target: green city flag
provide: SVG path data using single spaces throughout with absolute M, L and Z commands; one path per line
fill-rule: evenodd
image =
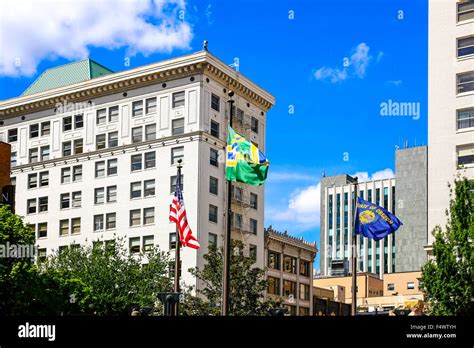
M 229 125 L 228 130 L 227 159 L 226 160 L 226 180 L 240 182 L 255 186 L 259 186 L 262 185 L 267 177 L 269 162 L 263 153 L 252 143 L 237 133 Z

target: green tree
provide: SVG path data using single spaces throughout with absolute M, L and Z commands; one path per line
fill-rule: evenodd
M 230 315 L 239 316 L 268 315 L 268 310 L 275 305 L 272 300 L 264 300 L 264 292 L 267 287 L 267 282 L 265 278 L 265 271 L 254 266 L 255 259 L 243 256 L 244 244 L 239 241 L 233 241 L 230 269 L 230 290 L 229 311 Z M 189 312 L 189 308 L 200 309 L 198 315 L 219 315 L 222 298 L 223 252 L 223 250 L 210 245 L 208 254 L 204 255 L 205 265 L 201 271 L 197 268 L 189 270 L 205 286 L 199 292 L 206 300 L 186 296 L 182 312 L 184 313 Z
M 450 204 L 447 213 L 448 219 L 445 231 L 438 226 L 432 231 L 435 238 L 433 245 L 433 253 L 434 259 L 428 261 L 422 269 L 422 289 L 426 296 L 431 314 L 436 315 L 474 315 L 473 272 L 472 274 L 474 259 L 473 251 L 474 231 L 474 202 L 472 181 L 456 179 L 454 189 L 450 184 Z

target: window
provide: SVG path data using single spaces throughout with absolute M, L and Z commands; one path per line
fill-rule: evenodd
M 118 132 L 112 132 L 108 133 L 108 146 L 109 148 L 113 147 L 117 147 L 118 145 Z
M 145 139 L 146 141 L 155 140 L 156 138 L 156 124 L 145 125 Z
M 95 163 L 95 178 L 105 177 L 105 161 L 99 161 Z
M 258 207 L 258 195 L 254 193 L 250 193 L 250 207 L 254 209 L 257 209 Z
M 46 222 L 44 223 L 39 223 L 38 226 L 38 238 L 46 238 L 47 236 L 47 224 Z
M 211 108 L 216 111 L 219 112 L 220 110 L 220 97 L 214 94 L 212 94 L 211 97 Z
M 46 250 L 46 248 L 42 248 L 38 249 L 38 261 L 42 262 L 46 260 L 47 255 Z
M 12 129 L 8 130 L 8 143 L 15 142 L 18 140 L 18 129 L 14 128 L 16 129 Z
M 131 171 L 135 171 L 143 169 L 142 168 L 142 155 L 140 154 L 136 155 L 132 155 L 131 158 Z
M 139 226 L 141 223 L 141 214 L 140 209 L 130 210 L 130 227 L 137 226 Z
M 178 163 L 177 161 L 184 158 L 184 147 L 177 147 L 171 149 L 171 164 L 173 165 Z
M 157 100 L 154 96 L 154 98 L 150 98 L 146 99 L 146 114 L 155 113 L 156 111 L 157 104 Z
M 152 235 L 148 236 L 144 236 L 143 239 L 143 251 L 146 252 L 152 251 L 154 247 L 154 236 Z
M 107 213 L 106 216 L 106 228 L 107 230 L 111 229 L 115 229 L 116 227 L 116 213 Z
M 209 233 L 209 238 L 208 236 L 209 242 L 209 246 L 212 246 L 217 247 L 217 234 L 211 233 Z
M 152 168 L 154 168 L 156 165 L 156 154 L 154 150 L 153 152 L 149 152 L 144 154 L 145 160 L 145 169 Z
M 287 256 L 289 255 L 284 255 L 283 261 L 284 269 L 282 269 L 286 272 L 296 274 L 297 260 L 295 257 Z
M 63 131 L 68 131 L 72 130 L 72 116 L 68 116 L 63 118 Z
M 457 16 L 458 22 L 468 20 L 474 19 L 474 2 L 470 1 L 468 2 L 458 3 L 457 6 Z
M 79 129 L 83 128 L 84 124 L 83 114 L 78 114 L 74 116 L 74 127 L 75 129 Z
M 38 148 L 34 148 L 29 150 L 29 163 L 33 163 L 38 162 Z
M 300 306 L 299 309 L 299 314 L 297 315 L 302 316 L 309 316 L 310 314 L 310 309 L 308 307 L 304 307 Z
M 309 277 L 310 275 L 310 261 L 304 260 L 300 260 L 299 270 L 299 274 L 303 276 Z
M 459 110 L 457 112 L 457 123 L 458 129 L 469 128 L 474 127 L 474 107 L 473 109 Z
M 119 115 L 119 108 L 118 106 L 114 106 L 109 108 L 109 122 L 114 122 L 118 121 Z
M 97 125 L 101 125 L 106 123 L 106 108 L 97 110 L 96 117 L 96 123 Z
M 131 185 L 130 192 L 130 198 L 133 199 L 137 198 L 141 198 L 141 182 L 133 182 L 129 185 Z
M 281 269 L 281 254 L 277 252 L 271 251 L 269 251 L 268 254 L 268 267 L 272 269 L 279 270 Z
M 415 285 L 414 282 L 407 282 L 407 290 L 411 290 L 415 289 Z
M 60 225 L 59 235 L 61 236 L 65 236 L 69 234 L 69 220 L 65 219 L 67 220 L 60 220 Z
M 36 213 L 37 209 L 37 204 L 36 199 L 28 199 L 27 202 L 27 214 L 31 214 Z
M 154 223 L 154 217 L 155 215 L 154 208 L 144 208 L 143 211 L 143 224 L 145 225 Z
M 62 168 L 61 173 L 61 183 L 69 183 L 71 180 L 71 168 Z
M 461 57 L 474 54 L 474 36 L 469 36 L 471 37 L 462 38 L 457 40 L 458 49 L 457 52 L 457 57 Z
M 140 252 L 140 237 L 129 238 L 129 243 L 130 253 L 135 254 Z
M 271 277 L 269 276 L 267 279 L 268 284 L 267 293 L 273 295 L 280 295 L 280 280 L 279 278 Z
M 72 146 L 71 141 L 66 141 L 68 142 L 63 142 L 62 151 L 62 156 L 68 156 L 72 155 Z
M 73 167 L 73 182 L 81 181 L 82 179 L 82 165 L 78 165 Z
M 210 130 L 211 135 L 216 137 L 219 138 L 220 131 L 220 127 L 219 123 L 212 120 L 211 119 L 211 124 L 210 128 L 211 132 Z
M 242 225 L 242 215 L 237 213 L 232 212 L 232 221 L 233 223 L 231 225 L 236 228 L 239 229 L 241 229 Z
M 43 161 L 49 160 L 50 154 L 50 149 L 49 145 L 47 146 L 42 146 L 40 149 L 40 160 Z
M 213 205 L 209 205 L 209 221 L 212 222 L 217 223 L 218 221 L 218 207 Z
M 244 118 L 244 111 L 242 109 L 238 108 L 237 107 L 237 111 L 235 115 L 237 119 L 241 121 L 242 122 Z
M 132 117 L 135 117 L 143 115 L 143 101 L 136 101 L 132 103 Z
M 96 150 L 105 149 L 106 147 L 106 134 L 100 134 L 96 136 Z
M 144 197 L 154 196 L 155 194 L 155 180 L 153 179 L 151 180 L 145 180 L 144 183 Z
M 170 193 L 174 194 L 176 187 L 176 182 L 177 176 L 172 176 L 170 179 Z M 181 175 L 181 189 L 183 192 L 184 188 L 184 175 Z
M 172 108 L 174 108 L 181 107 L 185 105 L 185 92 L 183 91 L 179 92 L 177 92 L 172 94 Z
M 117 186 L 108 186 L 107 189 L 107 203 L 117 202 Z
M 61 209 L 65 209 L 70 207 L 70 195 L 69 193 L 65 193 L 60 195 L 60 207 Z
M 30 134 L 30 138 L 35 138 L 39 136 L 39 125 L 37 124 L 32 124 L 34 125 L 30 125 L 29 130 Z
M 46 121 L 41 123 L 41 136 L 46 136 L 50 134 L 50 121 Z
M 38 186 L 37 179 L 37 174 L 35 173 L 33 174 L 29 174 L 28 177 L 28 189 L 35 188 Z
M 457 93 L 463 93 L 467 92 L 474 91 L 474 72 L 469 72 L 465 73 L 459 74 L 457 76 Z
M 255 259 L 257 258 L 257 246 L 252 244 L 249 244 L 249 257 Z
M 216 149 L 210 148 L 210 165 L 212 165 L 218 167 L 218 151 Z
M 183 134 L 184 132 L 184 118 L 180 118 L 178 119 L 172 120 L 172 135 L 176 135 Z
M 256 235 L 257 233 L 258 228 L 258 224 L 257 220 L 250 218 L 250 232 Z
M 304 284 L 300 283 L 300 297 L 298 297 L 302 300 L 306 300 L 308 301 L 310 297 L 310 288 L 308 284 Z
M 470 144 L 470 145 L 458 147 L 457 150 L 457 158 L 458 158 L 457 162 L 458 166 L 464 166 L 468 165 L 469 166 L 474 164 L 474 144 Z
M 12 152 L 11 154 L 11 158 L 10 162 L 12 168 L 13 167 L 17 165 L 17 152 Z
M 141 126 L 139 127 L 132 128 L 132 143 L 136 143 L 144 141 L 143 140 L 143 131 L 142 133 L 143 128 Z
M 118 174 L 117 173 L 117 159 L 111 159 L 107 161 L 107 175 L 109 176 Z
M 258 128 L 259 124 L 258 119 L 257 119 L 253 117 L 251 117 L 251 130 L 256 133 L 258 133 Z
M 170 250 L 175 248 L 176 246 L 176 233 L 170 233 L 169 236 L 169 248 Z
M 211 176 L 209 180 L 209 192 L 216 195 L 218 194 L 218 179 L 214 177 Z
M 47 212 L 48 210 L 48 197 L 39 197 L 38 200 L 39 212 Z
M 296 300 L 297 295 L 296 290 L 296 282 L 291 281 L 287 280 L 283 280 L 283 295 L 286 297 L 288 297 L 293 296 Z
M 395 289 L 395 285 L 394 283 L 391 283 L 387 284 L 387 290 L 390 291 L 394 291 Z
M 72 198 L 71 200 L 72 202 L 72 207 L 75 208 L 81 207 L 81 198 L 82 196 L 81 191 L 76 191 L 71 194 Z
M 103 204 L 105 199 L 105 189 L 103 188 L 96 188 L 94 191 L 94 203 L 97 204 Z
M 101 231 L 105 230 L 104 229 L 104 215 L 102 214 L 98 215 L 94 215 L 94 232 Z

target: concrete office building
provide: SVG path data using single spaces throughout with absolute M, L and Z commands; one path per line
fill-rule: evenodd
M 434 239 L 431 232 L 436 225 L 445 226 L 446 222 L 445 210 L 449 207 L 449 190 L 446 184 L 452 183 L 457 175 L 465 176 L 470 179 L 474 179 L 474 1 L 449 1 L 429 0 L 429 41 L 428 88 L 428 143 L 429 147 L 428 160 L 428 243 L 426 250 L 431 254 L 431 246 Z
M 202 246 L 198 251 L 188 248 L 181 251 L 182 279 L 187 285 L 196 285 L 196 281 L 188 272 L 189 267 L 203 267 L 203 257 L 210 244 L 222 245 L 226 222 L 225 148 L 229 109 L 229 90 L 234 91 L 236 121 L 251 125 L 244 135 L 265 151 L 266 113 L 275 102 L 271 95 L 206 51 L 196 53 L 115 73 L 89 59 L 46 70 L 21 96 L 0 102 L 0 140 L 12 144 L 12 175 L 15 179 L 17 196 L 16 209 L 36 231 L 40 257 L 71 244 L 89 244 L 113 239 L 115 235 L 124 238 L 131 254 L 157 246 L 164 251 L 175 248 L 175 225 L 167 219 L 176 181 L 177 160 L 182 158 L 183 192 L 190 226 Z M 247 252 L 255 255 L 259 268 L 264 266 L 264 186 L 244 188 L 240 200 L 247 199 L 245 209 L 236 207 L 233 238 L 244 240 Z M 239 223 L 248 229 L 239 228 Z

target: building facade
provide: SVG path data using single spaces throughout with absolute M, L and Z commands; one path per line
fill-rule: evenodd
M 72 244 L 91 244 L 122 237 L 131 253 L 145 252 L 154 245 L 165 251 L 175 248 L 175 225 L 169 222 L 169 209 L 175 186 L 178 159 L 182 159 L 183 191 L 189 225 L 202 247 L 196 251 L 187 247 L 181 251 L 182 279 L 186 284 L 200 286 L 187 270 L 192 267 L 202 267 L 209 244 L 222 245 L 226 222 L 225 151 L 229 110 L 229 91 L 234 91 L 235 114 L 252 126 L 243 134 L 265 151 L 266 113 L 275 102 L 271 95 L 206 51 L 115 73 L 91 61 L 74 63 L 46 71 L 22 96 L 0 102 L 0 139 L 12 145 L 12 170 L 17 192 L 16 211 L 35 229 L 40 257 Z M 243 240 L 248 254 L 254 254 L 258 267 L 264 266 L 264 191 L 263 187 L 244 187 L 241 201 L 247 199 L 244 215 L 239 207 L 233 207 L 241 223 L 249 228 L 235 228 L 232 237 Z
M 307 316 L 313 314 L 313 263 L 318 251 L 315 243 L 311 243 L 299 238 L 293 237 L 284 232 L 275 231 L 271 226 L 265 229 L 265 258 L 266 262 L 268 287 L 266 295 L 278 301 L 286 308 L 289 315 L 294 315 Z
M 457 175 L 465 176 L 470 179 L 474 179 L 474 1 L 444 1 L 430 0 L 429 5 L 429 41 L 428 88 L 428 159 L 428 200 L 428 244 L 426 250 L 430 253 L 434 238 L 431 233 L 435 226 L 439 225 L 444 228 L 446 221 L 445 212 L 449 205 L 449 190 L 447 184 L 452 183 Z

